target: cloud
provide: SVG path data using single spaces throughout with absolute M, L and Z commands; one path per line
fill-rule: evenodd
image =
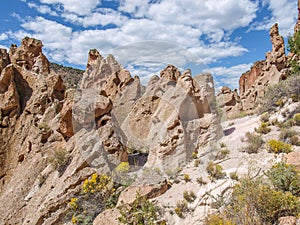
M 114 10 L 110 9 L 109 9 L 100 10 L 103 12 L 98 12 L 92 13 L 87 16 L 82 17 L 77 15 L 73 13 L 63 13 L 62 16 L 66 21 L 76 24 L 78 24 L 86 28 L 86 27 L 90 27 L 99 25 L 104 26 L 111 24 L 119 26 L 123 24 L 127 21 L 127 17 L 124 16 L 120 13 Z
M 64 11 L 77 14 L 78 15 L 87 15 L 93 11 L 100 3 L 100 0 L 40 0 L 41 3 L 48 4 L 58 4 L 62 6 L 64 10 Z
M 254 30 L 269 30 L 275 23 L 279 23 L 280 34 L 286 37 L 287 36 L 291 34 L 293 34 L 293 29 L 298 15 L 297 14 L 297 1 L 293 0 L 264 0 L 262 4 L 264 6 L 268 6 L 268 10 L 272 11 L 271 12 L 271 17 L 267 17 L 263 19 L 263 21 L 253 23 L 251 29 Z
M 2 41 L 8 39 L 8 35 L 4 33 L 3 33 L 1 34 L 0 35 L 0 41 Z
M 214 0 L 199 1 L 187 0 L 183 2 L 179 0 L 162 0 L 158 1 L 138 0 L 109 1 L 118 5 L 112 8 L 107 2 L 98 0 L 39 0 L 39 3 L 28 3 L 29 7 L 43 13 L 45 17 L 17 17 L 21 23 L 22 30 L 6 32 L 13 38 L 20 40 L 27 34 L 43 41 L 45 53 L 50 60 L 60 62 L 65 62 L 76 65 L 85 65 L 89 49 L 96 48 L 104 55 L 112 52 L 122 64 L 132 69 L 132 72 L 141 75 L 144 83 L 151 76 L 168 64 L 173 64 L 180 68 L 193 68 L 198 72 L 205 65 L 227 57 L 233 57 L 240 56 L 249 50 L 240 44 L 238 39 L 232 41 L 230 35 L 236 29 L 247 26 L 255 19 L 258 8 L 258 3 L 250 0 L 220 0 L 217 5 Z M 54 18 L 48 19 L 47 15 L 58 15 Z
M 28 3 L 28 6 L 31 8 L 35 9 L 39 12 L 43 14 L 48 14 L 53 16 L 57 16 L 59 15 L 48 6 L 46 5 L 38 5 L 34 3 Z
M 212 74 L 214 78 L 217 82 L 223 86 L 227 86 L 231 88 L 232 89 L 234 89 L 238 87 L 239 81 L 240 76 L 246 71 L 250 69 L 253 64 L 251 63 L 247 64 L 241 64 L 230 67 L 219 67 L 209 68 L 204 71 L 204 72 L 208 72 Z
M 42 40 L 46 54 L 51 59 L 55 61 L 65 61 L 66 57 L 67 50 L 70 48 L 70 44 L 72 35 L 72 30 L 71 28 L 51 20 L 48 20 L 42 17 L 31 18 L 29 17 L 24 20 L 21 26 L 25 30 L 20 30 L 16 32 L 10 31 L 6 33 L 10 38 L 20 40 L 26 36 L 30 36 Z
M 146 15 L 150 5 L 148 0 L 121 0 L 120 3 L 118 10 L 124 12 L 131 14 L 131 16 L 138 18 L 144 17 Z

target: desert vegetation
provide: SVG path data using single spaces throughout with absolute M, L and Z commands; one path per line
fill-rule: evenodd
M 295 167 L 283 163 L 279 163 L 274 165 L 271 169 L 266 172 L 266 176 L 264 175 L 257 177 L 244 177 L 235 185 L 234 185 L 231 193 L 228 198 L 224 200 L 223 204 L 218 208 L 218 212 L 210 215 L 206 219 L 205 224 L 208 225 L 225 224 L 223 225 L 232 224 L 250 225 L 265 224 L 272 224 L 277 223 L 279 217 L 288 216 L 297 216 L 300 211 L 299 184 L 300 180 L 299 170 L 298 172 Z

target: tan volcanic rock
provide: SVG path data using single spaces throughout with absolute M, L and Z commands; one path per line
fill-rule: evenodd
M 104 90 L 104 87 L 107 83 L 107 81 L 111 75 L 121 70 L 121 66 L 120 65 L 115 59 L 112 55 L 108 55 L 108 57 L 104 59 L 96 49 L 92 49 L 94 50 L 90 50 L 89 54 L 87 67 L 82 80 L 80 87 L 82 89 L 93 89 Z
M 264 69 L 264 70 L 268 71 L 269 68 L 273 65 L 275 65 L 279 72 L 280 71 L 286 67 L 286 63 L 285 46 L 283 37 L 279 34 L 279 30 L 278 25 L 277 23 L 273 25 L 270 30 L 270 37 L 272 45 L 272 51 L 267 53 L 266 56 L 266 65 Z
M 113 123 L 109 114 L 112 104 L 108 98 L 98 93 L 96 100 L 93 104 L 93 118 L 95 125 L 98 121 L 100 125 L 90 130 L 81 129 L 76 134 L 72 133 L 72 104 L 75 94 L 70 91 L 66 93 L 61 77 L 56 75 L 47 75 L 47 60 L 39 62 L 36 58 L 42 55 L 41 49 L 42 43 L 36 39 L 25 38 L 19 48 L 12 46 L 11 53 L 12 64 L 6 66 L 2 71 L 0 77 L 0 106 L 1 110 L 0 139 L 0 202 L 6 204 L 0 204 L 0 224 L 29 224 L 38 225 L 62 224 L 66 222 L 67 202 L 80 190 L 82 182 L 98 169 L 99 173 L 108 172 L 122 161 L 127 161 L 127 155 L 120 141 L 121 138 L 118 129 Z M 51 158 L 55 157 L 55 150 L 60 151 L 65 148 L 69 160 L 65 162 L 64 169 L 59 171 L 51 165 Z M 37 70 L 33 69 L 38 63 Z M 96 121 L 95 115 L 99 117 Z
M 202 87 L 192 78 L 189 71 L 178 77 L 177 82 L 161 77 L 154 76 L 150 80 L 143 96 L 137 101 L 132 110 L 127 117 L 121 127 L 127 138 L 129 145 L 136 150 L 149 153 L 148 160 L 146 165 L 152 167 L 156 166 L 165 169 L 168 167 L 176 168 L 181 162 L 185 162 L 190 156 L 194 150 L 214 139 L 208 133 L 220 134 L 214 125 L 216 114 L 213 114 L 207 106 L 207 97 L 210 94 L 205 94 L 200 90 L 205 90 L 206 84 Z M 172 71 L 176 71 L 175 67 L 168 66 L 164 71 L 173 68 Z
M 9 64 L 10 64 L 9 54 L 8 54 L 6 49 L 0 49 L 0 74 L 2 70 Z
M 25 37 L 22 41 L 22 43 L 20 47 L 16 47 L 15 45 L 12 46 L 10 50 L 10 59 L 13 64 L 16 65 L 20 66 L 39 74 L 49 74 L 50 72 L 49 66 L 50 66 L 48 59 L 45 56 L 42 52 L 42 47 L 43 45 L 41 41 L 33 38 Z
M 165 69 L 160 72 L 160 77 L 169 81 L 174 81 L 175 83 L 181 74 L 180 71 L 176 67 L 172 65 L 168 65 Z
M 254 83 L 257 78 L 258 78 L 262 71 L 263 66 L 265 62 L 263 61 L 258 61 L 254 63 L 255 64 L 251 67 L 250 71 L 248 71 L 241 76 L 239 80 L 239 93 L 241 96 L 245 94 L 244 93 L 248 91 Z
M 113 169 L 123 161 L 128 161 L 126 146 L 130 144 L 136 149 L 149 155 L 145 166 L 166 169 L 175 169 L 189 159 L 192 153 L 210 141 L 217 139 L 222 131 L 217 115 L 211 105 L 214 100 L 214 92 L 212 76 L 207 75 L 193 79 L 189 70 L 181 75 L 177 67 L 169 66 L 161 78 L 155 76 L 150 80 L 145 93 L 138 77 L 133 77 L 110 55 L 105 59 L 95 49 L 90 51 L 87 67 L 81 84 L 82 90 L 66 90 L 60 76 L 47 74 L 47 60 L 43 59 L 42 42 L 26 37 L 20 47 L 12 46 L 10 52 L 11 64 L 5 65 L 0 76 L 0 105 L 1 109 L 0 146 L 0 224 L 21 224 L 44 225 L 67 224 L 71 221 L 68 212 L 68 202 L 80 191 L 83 181 L 93 173 L 111 173 Z M 167 181 L 156 182 L 149 176 L 150 182 L 135 183 L 122 196 L 130 202 L 135 191 L 143 190 L 148 198 L 158 196 L 167 190 Z M 67 160 L 57 168 L 52 162 L 58 150 L 66 154 Z
M 218 106 L 222 108 L 224 116 L 229 117 L 233 117 L 239 113 L 242 109 L 240 96 L 238 94 L 236 89 L 232 91 L 229 87 L 223 86 L 221 90 L 218 94 L 216 98 L 216 100 L 218 104 Z
M 253 113 L 258 103 L 259 98 L 263 97 L 267 87 L 270 85 L 276 84 L 287 76 L 287 70 L 286 72 L 287 62 L 287 57 L 285 53 L 285 46 L 283 37 L 279 33 L 278 24 L 274 24 L 270 30 L 270 38 L 272 45 L 272 51 L 267 53 L 266 54 L 266 60 L 257 62 L 251 67 L 250 71 L 248 71 L 241 76 L 239 80 L 239 95 L 237 92 L 229 94 L 222 92 L 218 97 L 218 101 L 221 107 L 225 107 L 223 111 L 227 112 L 227 115 L 232 114 L 237 114 L 242 111 Z
M 14 79 L 14 69 L 12 65 L 11 66 L 5 67 L 2 71 L 1 75 L 0 76 L 0 110 L 1 114 L 0 121 L 1 121 L 6 117 L 7 117 L 11 118 L 19 113 L 20 109 L 19 96 L 16 85 Z
M 136 100 L 140 98 L 142 94 L 142 89 L 139 77 L 131 77 L 129 71 L 124 69 L 115 59 L 111 54 L 107 58 L 103 58 L 97 50 L 93 49 L 94 50 L 90 50 L 89 55 L 87 67 L 85 72 L 80 86 L 82 90 L 89 89 L 97 90 L 101 95 L 106 96 L 112 101 L 113 105 L 113 114 L 115 118 L 118 122 L 120 126 L 123 122 L 125 118 L 129 113 L 131 111 Z

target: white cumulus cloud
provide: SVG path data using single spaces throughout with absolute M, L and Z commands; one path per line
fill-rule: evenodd
M 101 3 L 100 0 L 40 0 L 41 3 L 48 4 L 57 4 L 62 5 L 64 10 L 68 12 L 75 13 L 79 15 L 87 15 L 90 13 Z
M 268 6 L 268 10 L 272 11 L 271 12 L 271 17 L 266 17 L 263 21 L 255 22 L 252 27 L 254 27 L 250 29 L 257 30 L 269 30 L 271 26 L 277 23 L 279 24 L 280 34 L 286 37 L 286 36 L 294 34 L 293 33 L 293 29 L 298 15 L 297 14 L 297 1 L 295 0 L 264 0 L 262 4 L 265 6 Z

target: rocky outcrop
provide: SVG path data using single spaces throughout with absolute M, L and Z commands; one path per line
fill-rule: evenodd
M 99 173 L 111 171 L 121 160 L 127 161 L 125 150 L 120 141 L 120 136 L 112 122 L 110 114 L 112 104 L 108 97 L 99 94 L 93 96 L 93 110 L 93 123 L 98 125 L 91 130 L 82 129 L 78 130 L 73 129 L 74 121 L 74 108 L 76 104 L 75 91 L 70 90 L 66 94 L 66 89 L 60 76 L 48 74 L 49 69 L 47 60 L 42 53 L 42 41 L 30 38 L 24 38 L 20 47 L 12 46 L 9 57 L 10 64 L 2 63 L 5 67 L 1 70 L 0 81 L 0 109 L 1 115 L 0 134 L 0 202 L 6 204 L 0 204 L 0 224 L 60 224 L 66 216 L 67 202 L 75 193 L 80 191 L 82 182 L 98 169 Z M 68 158 L 58 169 L 50 162 L 61 152 Z
M 49 65 L 50 67 L 50 65 L 48 60 L 42 52 L 42 46 L 43 46 L 41 41 L 33 38 L 25 37 L 22 41 L 22 43 L 20 47 L 15 46 L 17 45 L 12 45 L 12 46 L 9 53 L 11 61 L 14 64 L 25 68 L 34 72 L 38 74 L 49 74 L 50 72 Z
M 168 76 L 164 77 L 153 76 L 150 80 L 144 94 L 136 103 L 124 122 L 121 127 L 127 137 L 128 146 L 140 152 L 148 153 L 149 154 L 146 166 L 153 167 L 158 167 L 164 170 L 171 168 L 175 168 L 186 161 L 191 155 L 193 151 L 206 144 L 214 138 L 209 134 L 219 134 L 216 128 L 214 119 L 216 115 L 212 113 L 210 108 L 206 107 L 207 97 L 201 90 L 205 90 L 207 84 L 202 88 L 192 77 L 189 70 L 181 75 L 174 82 L 176 71 L 178 71 L 169 65 L 164 71 L 169 71 Z
M 268 71 L 271 67 L 273 65 L 275 65 L 278 71 L 280 71 L 284 68 L 286 68 L 286 63 L 285 46 L 283 37 L 279 34 L 279 30 L 278 25 L 277 23 L 273 25 L 270 30 L 270 37 L 272 45 L 272 51 L 267 53 L 266 54 L 266 62 L 265 66 L 264 71 Z
M 181 75 L 180 71 L 176 67 L 172 65 L 168 65 L 165 69 L 160 72 L 160 77 L 169 81 L 171 81 L 176 82 L 180 75 Z
M 265 63 L 265 61 L 258 61 L 254 63 L 250 70 L 243 74 L 242 75 L 239 80 L 239 94 L 242 96 L 251 88 L 254 83 L 258 78 L 262 72 L 262 69 Z
M 146 88 L 141 87 L 139 77 L 133 77 L 110 54 L 106 59 L 96 50 L 90 50 L 88 62 L 79 90 L 67 90 L 60 75 L 49 73 L 49 63 L 42 51 L 42 42 L 32 38 L 24 38 L 20 47 L 12 45 L 9 55 L 1 50 L 0 103 L 0 202 L 5 204 L 0 204 L 0 224 L 28 224 L 39 225 L 64 224 L 70 221 L 67 204 L 74 195 L 80 191 L 83 181 L 95 172 L 111 174 L 120 163 L 128 161 L 128 152 L 129 146 L 145 155 L 146 164 L 143 168 L 159 167 L 163 171 L 175 169 L 190 159 L 192 152 L 196 152 L 210 141 L 218 139 L 222 134 L 217 114 L 212 106 L 214 101 L 214 86 L 212 76 L 208 74 L 192 78 L 190 69 L 181 74 L 177 68 L 171 65 L 161 72 L 161 77 L 153 76 Z M 120 195 L 120 200 L 130 205 L 137 191 L 150 198 L 155 197 L 165 192 L 168 187 L 165 177 L 158 181 L 140 171 L 135 171 L 139 176 L 137 181 Z M 63 155 L 64 160 L 58 165 L 52 162 Z M 115 212 L 105 212 L 109 215 Z M 150 178 L 146 183 L 145 178 Z
M 6 66 L 10 64 L 9 54 L 8 54 L 6 49 L 0 49 L 0 74 L 1 72 Z
M 232 117 L 233 117 L 240 112 L 242 108 L 241 104 L 241 100 L 239 95 L 238 94 L 237 89 L 233 90 L 233 91 L 228 87 L 224 86 L 220 91 L 217 96 L 216 99 L 218 103 L 218 106 L 222 108 L 223 110 L 223 115 L 229 118 Z
M 278 24 L 274 24 L 270 30 L 270 38 L 272 45 L 272 51 L 267 53 L 266 54 L 266 59 L 262 61 L 255 62 L 251 69 L 242 75 L 239 80 L 239 94 L 235 91 L 231 93 L 228 91 L 223 92 L 223 90 L 219 93 L 218 98 L 218 102 L 221 107 L 225 107 L 222 112 L 225 112 L 228 117 L 233 116 L 243 111 L 247 113 L 251 113 L 255 112 L 255 108 L 259 103 L 259 99 L 263 97 L 267 86 L 275 84 L 282 80 L 286 78 L 287 74 L 287 66 L 288 62 L 287 57 L 285 53 L 285 46 L 283 37 L 279 33 Z

